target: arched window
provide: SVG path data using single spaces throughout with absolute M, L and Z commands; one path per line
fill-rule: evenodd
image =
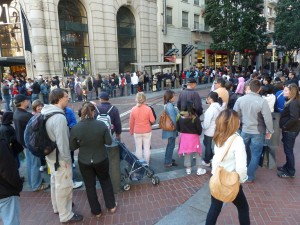
M 135 19 L 132 13 L 129 9 L 125 7 L 121 7 L 118 12 L 117 15 L 117 26 L 118 44 L 119 66 L 119 72 L 122 73 L 127 71 L 131 71 L 135 68 L 129 63 L 132 63 L 137 62 L 136 49 L 136 24 Z
M 72 75 L 76 73 L 79 75 L 85 75 L 90 73 L 90 56 L 88 34 L 88 27 L 87 14 L 85 9 L 81 2 L 77 0 L 62 0 L 59 2 L 58 9 L 60 30 L 62 51 L 64 67 L 64 76 Z

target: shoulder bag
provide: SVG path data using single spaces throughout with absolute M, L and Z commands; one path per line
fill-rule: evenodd
M 219 165 L 218 166 L 215 172 L 211 178 L 209 184 L 211 195 L 215 198 L 223 202 L 232 202 L 236 197 L 239 191 L 240 185 L 239 179 L 239 175 L 236 171 L 230 172 L 226 171 L 224 168 Z M 227 154 L 234 140 L 237 136 L 238 135 L 235 135 L 230 142 L 229 145 L 223 155 L 219 164 L 221 163 Z
M 176 126 L 173 123 L 169 115 L 167 114 L 166 109 L 164 109 L 160 117 L 159 122 L 159 128 L 160 128 L 167 131 L 174 131 L 176 130 Z

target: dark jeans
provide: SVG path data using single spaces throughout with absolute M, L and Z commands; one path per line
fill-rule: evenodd
M 286 156 L 286 162 L 283 166 L 284 169 L 288 175 L 293 176 L 295 175 L 295 162 L 293 150 L 295 142 L 296 137 L 298 136 L 299 132 L 284 132 L 283 130 L 282 135 L 282 139 L 284 150 L 284 152 Z
M 175 146 L 175 139 L 177 138 L 173 137 L 169 137 L 168 139 L 168 143 L 166 148 L 165 157 L 165 165 L 169 165 L 172 164 L 172 159 L 173 153 Z
M 236 207 L 238 211 L 239 221 L 241 225 L 250 225 L 249 208 L 249 206 L 246 198 L 243 191 L 242 186 L 240 186 L 240 189 L 238 194 L 233 203 Z M 206 225 L 215 225 L 222 208 L 223 204 L 223 202 L 216 199 L 212 196 L 211 197 L 211 204 L 206 220 Z
M 203 142 L 205 149 L 205 157 L 204 159 L 205 163 L 210 163 L 210 161 L 213 157 L 212 146 L 212 141 L 213 137 L 211 137 L 204 135 L 204 139 Z
M 97 177 L 100 183 L 105 203 L 107 209 L 111 209 L 115 207 L 116 206 L 114 194 L 112 185 L 111 180 L 109 174 L 109 162 L 108 158 L 103 161 L 99 163 L 95 164 L 88 165 L 84 164 L 79 161 L 78 162 L 81 174 L 86 187 L 87 198 L 91 208 L 91 212 L 96 215 L 100 214 L 101 212 L 101 208 L 100 204 L 98 200 L 96 189 L 96 177 Z

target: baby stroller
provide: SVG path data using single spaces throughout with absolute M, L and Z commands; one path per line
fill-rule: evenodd
M 154 177 L 155 173 L 144 160 L 139 160 L 134 154 L 129 151 L 125 145 L 125 144 L 120 142 L 119 144 L 120 154 L 120 159 L 125 161 L 126 162 L 128 166 L 124 168 L 124 175 L 122 179 L 123 187 L 124 190 L 127 191 L 130 189 L 129 181 L 138 181 L 142 179 L 145 175 L 150 178 L 153 185 L 156 185 L 160 183 L 159 177 L 155 176 Z

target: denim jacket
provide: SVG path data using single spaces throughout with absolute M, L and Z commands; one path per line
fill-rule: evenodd
M 175 107 L 173 103 L 169 102 L 163 107 L 165 108 L 167 113 L 170 117 L 175 126 L 176 126 L 176 118 L 178 113 L 178 109 L 176 108 Z M 175 137 L 175 139 L 178 135 L 178 134 L 176 130 L 174 131 L 170 131 L 162 130 L 162 139 L 168 139 L 170 137 Z

